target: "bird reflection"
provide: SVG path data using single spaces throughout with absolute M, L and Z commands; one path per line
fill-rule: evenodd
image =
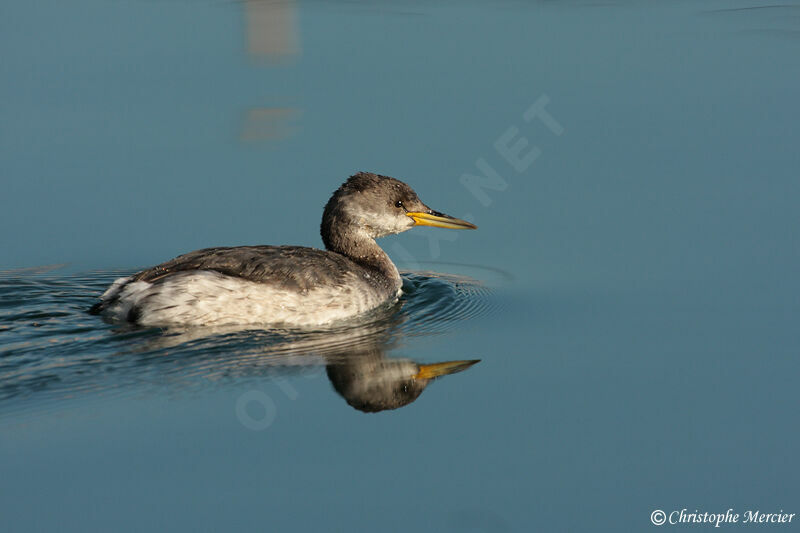
M 351 353 L 335 362 L 330 362 L 326 367 L 327 375 L 336 391 L 342 396 L 349 405 L 363 412 L 376 412 L 405 406 L 416 400 L 422 392 L 434 379 L 465 370 L 480 360 L 453 361 L 421 365 L 411 359 L 386 357 L 379 348 L 358 353 Z
M 200 345 L 207 344 L 212 353 L 221 348 L 238 345 L 237 338 L 248 339 L 258 345 L 248 349 L 219 353 L 203 358 L 202 368 L 196 368 L 190 373 L 195 376 L 199 373 L 212 380 L 224 378 L 269 377 L 322 366 L 335 391 L 352 407 L 360 411 L 370 413 L 399 408 L 414 402 L 431 383 L 439 378 L 465 370 L 477 363 L 478 359 L 470 359 L 422 364 L 412 359 L 387 356 L 388 352 L 397 348 L 401 338 L 411 333 L 405 325 L 408 316 L 400 310 L 402 304 L 395 304 L 374 312 L 365 322 L 312 331 L 260 331 L 237 326 L 170 329 L 142 344 L 139 350 L 149 353 L 190 345 L 195 352 Z M 180 358 L 180 352 L 173 352 L 171 359 Z

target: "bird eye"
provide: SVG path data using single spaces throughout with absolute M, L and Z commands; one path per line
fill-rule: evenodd
M 395 207 L 400 208 L 404 207 L 403 206 L 403 202 L 400 200 L 399 200 L 395 203 Z

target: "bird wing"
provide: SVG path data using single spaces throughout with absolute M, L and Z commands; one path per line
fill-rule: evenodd
M 222 247 L 202 249 L 185 254 L 134 275 L 132 281 L 154 282 L 176 273 L 194 270 L 216 271 L 222 274 L 260 283 L 267 283 L 291 290 L 311 290 L 320 285 L 333 286 L 346 283 L 348 277 L 360 272 L 361 267 L 340 254 L 306 247 L 282 246 L 244 246 L 240 247 Z

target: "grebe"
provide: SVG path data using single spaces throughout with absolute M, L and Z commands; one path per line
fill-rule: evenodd
M 325 207 L 320 230 L 325 250 L 291 246 L 251 246 L 210 248 L 194 251 L 128 277 L 117 279 L 89 311 L 117 321 L 126 321 L 148 326 L 250 324 L 304 327 L 326 324 L 355 316 L 397 299 L 401 295 L 402 280 L 396 267 L 374 239 L 406 231 L 417 225 L 454 229 L 477 229 L 473 224 L 432 210 L 422 203 L 411 187 L 396 179 L 371 173 L 360 172 L 350 177 L 332 196 Z

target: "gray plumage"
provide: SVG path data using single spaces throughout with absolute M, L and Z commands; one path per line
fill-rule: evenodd
M 366 270 L 341 254 L 307 247 L 262 245 L 258 246 L 223 247 L 207 248 L 191 252 L 131 276 L 131 281 L 155 282 L 176 273 L 194 270 L 212 270 L 224 275 L 236 277 L 255 282 L 273 284 L 281 288 L 300 291 L 308 291 L 323 285 L 338 285 L 346 282 L 348 272 L 357 272 Z

